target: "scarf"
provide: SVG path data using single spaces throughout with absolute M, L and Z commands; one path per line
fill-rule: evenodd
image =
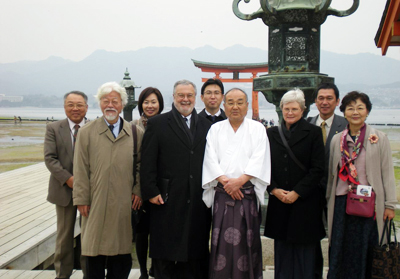
M 355 186 L 360 184 L 358 177 L 357 170 L 354 164 L 354 162 L 357 158 L 363 147 L 364 140 L 366 131 L 366 125 L 364 124 L 359 133 L 356 135 L 354 148 L 352 154 L 350 154 L 349 149 L 347 142 L 347 136 L 349 132 L 349 128 L 348 124 L 346 128 L 342 134 L 340 144 L 340 148 L 342 156 L 341 157 L 342 166 L 339 172 L 339 178 L 344 181 L 348 181 L 349 183 L 353 183 Z

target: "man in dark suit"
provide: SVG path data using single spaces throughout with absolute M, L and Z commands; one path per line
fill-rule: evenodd
M 326 214 L 327 212 L 325 194 L 326 194 L 329 156 L 330 150 L 330 143 L 334 135 L 344 130 L 347 124 L 347 122 L 345 118 L 334 113 L 335 109 L 340 104 L 339 91 L 335 84 L 328 83 L 324 83 L 319 86 L 315 92 L 315 103 L 319 111 L 319 114 L 313 117 L 308 117 L 307 121 L 317 126 L 320 126 L 322 131 L 325 148 L 325 167 L 324 176 L 320 183 L 322 205 L 324 209 L 323 217 L 325 221 L 324 222 L 326 225 Z M 321 246 L 317 247 L 316 268 L 316 278 L 322 278 L 323 260 Z
M 74 147 L 76 138 L 79 128 L 85 124 L 85 117 L 88 108 L 87 101 L 87 97 L 83 92 L 77 91 L 72 91 L 64 95 L 64 107 L 67 118 L 47 125 L 46 130 L 44 146 L 44 157 L 46 166 L 51 173 L 50 177 L 47 200 L 56 205 L 57 223 L 57 229 L 56 248 L 54 258 L 54 264 L 57 278 L 69 278 L 72 273 L 74 265 L 74 231 L 77 209 L 72 203 L 73 175 L 73 165 Z M 84 261 L 81 257 L 81 265 L 85 275 Z
M 148 122 L 142 145 L 142 156 L 140 177 L 142 196 L 143 200 L 149 200 L 151 204 L 150 217 L 150 256 L 153 260 L 156 279 L 173 278 L 196 278 L 200 279 L 207 278 L 209 251 L 209 239 L 211 219 L 211 213 L 202 200 L 202 167 L 207 133 L 211 125 L 210 121 L 198 116 L 194 108 L 196 97 L 196 86 L 191 82 L 184 79 L 175 83 L 173 94 L 174 101 L 170 112 L 153 117 Z
M 214 123 L 224 120 L 227 118 L 224 111 L 220 107 L 224 94 L 224 87 L 222 83 L 219 79 L 208 79 L 203 85 L 201 89 L 201 100 L 205 103 L 205 108 L 198 114 L 201 116 L 206 118 Z

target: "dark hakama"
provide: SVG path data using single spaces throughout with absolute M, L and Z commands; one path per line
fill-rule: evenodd
M 232 199 L 219 184 L 216 188 L 213 212 L 213 222 L 210 267 L 210 279 L 218 278 L 242 279 L 240 278 L 257 279 L 262 278 L 262 254 L 260 234 L 260 227 L 261 213 L 258 209 L 257 204 L 257 200 L 253 185 L 246 183 L 241 191 L 245 197 L 240 201 Z M 247 185 L 252 185 L 248 189 Z
M 359 217 L 346 214 L 346 195 L 342 196 L 336 196 L 332 229 L 331 245 L 330 250 L 328 279 L 340 279 L 344 278 L 349 279 L 362 279 L 371 277 L 372 255 L 372 250 L 374 246 L 378 244 L 378 235 L 377 224 L 373 217 L 369 218 Z

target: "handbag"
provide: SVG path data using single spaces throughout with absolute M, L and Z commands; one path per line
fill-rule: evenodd
M 371 197 L 357 195 L 355 189 L 350 190 L 347 195 L 346 212 L 349 216 L 350 215 L 369 218 L 374 216 L 375 210 L 375 192 L 371 191 Z
M 372 274 L 371 278 L 376 279 L 400 279 L 400 249 L 397 240 L 395 225 L 392 219 L 389 224 L 389 218 L 387 218 L 385 224 L 380 243 L 373 248 L 373 257 L 371 274 Z M 393 228 L 393 232 L 395 241 L 391 243 L 391 234 Z M 386 231 L 387 244 L 382 245 Z

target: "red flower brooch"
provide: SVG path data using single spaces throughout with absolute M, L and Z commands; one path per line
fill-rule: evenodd
M 373 144 L 377 143 L 379 139 L 377 135 L 375 134 L 371 134 L 368 139 L 369 140 L 371 144 Z

